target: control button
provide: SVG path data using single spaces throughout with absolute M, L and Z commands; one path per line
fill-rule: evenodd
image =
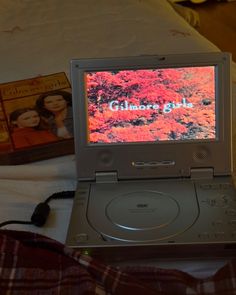
M 228 189 L 232 187 L 233 185 L 230 183 L 221 183 L 220 186 L 221 189 Z
M 235 240 L 236 238 L 236 232 L 235 230 L 232 234 L 232 236 Z
M 211 189 L 216 190 L 220 189 L 221 188 L 221 184 L 212 184 L 211 187 Z
M 219 207 L 217 208 L 223 207 L 227 207 L 228 205 L 228 201 L 225 196 L 221 196 L 218 198 L 209 198 L 205 200 L 204 200 L 201 202 L 207 203 L 208 206 L 213 207 Z
M 221 231 L 223 232 L 216 232 L 215 235 L 216 238 L 224 238 L 225 236 L 225 232 Z
M 231 220 L 230 222 L 229 220 L 229 225 L 234 226 L 236 226 L 236 220 Z
M 86 190 L 80 190 L 79 189 L 78 194 L 82 195 L 87 194 L 88 191 Z
M 203 232 L 201 233 L 197 236 L 201 239 L 205 239 L 203 240 L 210 238 L 210 234 L 207 232 Z
M 75 204 L 81 207 L 85 206 L 84 205 L 84 201 L 77 201 L 77 204 Z
M 232 187 L 232 184 L 230 183 L 204 183 L 206 184 L 201 184 L 200 187 L 205 190 L 209 190 L 224 189 L 224 190 L 228 189 Z
M 216 220 L 212 222 L 212 225 L 215 226 L 222 226 L 224 224 L 222 220 Z
M 201 184 L 200 187 L 201 188 L 205 190 L 211 189 L 211 184 Z
M 84 206 L 86 203 L 86 198 L 82 197 L 77 197 L 79 198 L 76 198 L 74 202 L 78 205 L 80 206 Z
M 229 195 L 225 194 L 221 194 L 223 195 L 220 195 L 220 198 L 223 205 L 228 205 L 232 200 L 232 199 Z
M 85 233 L 79 233 L 81 234 L 77 234 L 75 237 L 76 242 L 78 243 L 82 243 L 88 241 L 88 235 Z
M 234 209 L 227 209 L 225 212 L 226 215 L 232 216 L 236 216 L 236 210 Z

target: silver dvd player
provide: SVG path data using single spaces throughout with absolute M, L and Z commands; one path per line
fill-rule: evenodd
M 66 242 L 67 246 L 107 253 L 107 249 L 142 249 L 146 246 L 153 248 L 160 247 L 197 246 L 217 246 L 234 245 L 236 238 L 236 193 L 232 177 L 231 116 L 231 79 L 230 70 L 231 56 L 227 53 L 200 53 L 196 54 L 73 60 L 71 64 L 72 89 L 74 116 L 76 161 L 78 177 L 78 186 L 73 206 Z

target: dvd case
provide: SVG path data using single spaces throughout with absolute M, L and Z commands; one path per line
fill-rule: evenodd
M 0 87 L 0 164 L 5 165 L 22 164 L 74 153 L 73 132 L 73 119 L 72 108 L 71 85 L 64 72 L 54 74 L 1 84 Z

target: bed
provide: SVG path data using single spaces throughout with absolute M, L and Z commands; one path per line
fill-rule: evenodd
M 32 0 L 1 0 L 0 11 L 0 52 L 1 66 L 0 83 L 8 82 L 61 72 L 65 72 L 70 79 L 69 65 L 71 58 L 128 56 L 219 51 L 217 47 L 198 33 L 194 27 L 189 23 L 188 12 L 184 11 L 185 18 L 173 6 L 169 1 L 161 0 L 67 0 Z M 172 294 L 174 289 L 177 294 L 223 294 L 235 294 L 236 278 L 235 279 L 236 265 L 233 260 L 224 260 L 220 259 L 187 261 L 161 260 L 153 262 L 137 261 L 114 268 L 110 266 L 64 246 L 73 199 L 53 200 L 50 205 L 52 210 L 44 227 L 36 227 L 29 224 L 5 226 L 0 232 L 0 274 L 0 294 L 127 294 L 132 291 L 136 294 Z M 55 192 L 76 190 L 75 155 L 68 155 L 38 162 L 21 165 L 5 165 L 0 167 L 0 222 L 11 219 L 29 220 L 36 205 Z M 236 81 L 236 68 L 233 62 L 232 73 L 234 90 Z

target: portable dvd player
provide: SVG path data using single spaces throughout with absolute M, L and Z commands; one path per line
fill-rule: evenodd
M 78 186 L 74 201 L 66 242 L 67 246 L 96 251 L 111 248 L 137 247 L 148 246 L 152 247 L 172 245 L 234 245 L 236 238 L 236 195 L 232 175 L 231 96 L 230 53 L 211 53 L 113 58 L 71 60 L 71 72 L 75 135 L 74 133 L 78 182 Z

